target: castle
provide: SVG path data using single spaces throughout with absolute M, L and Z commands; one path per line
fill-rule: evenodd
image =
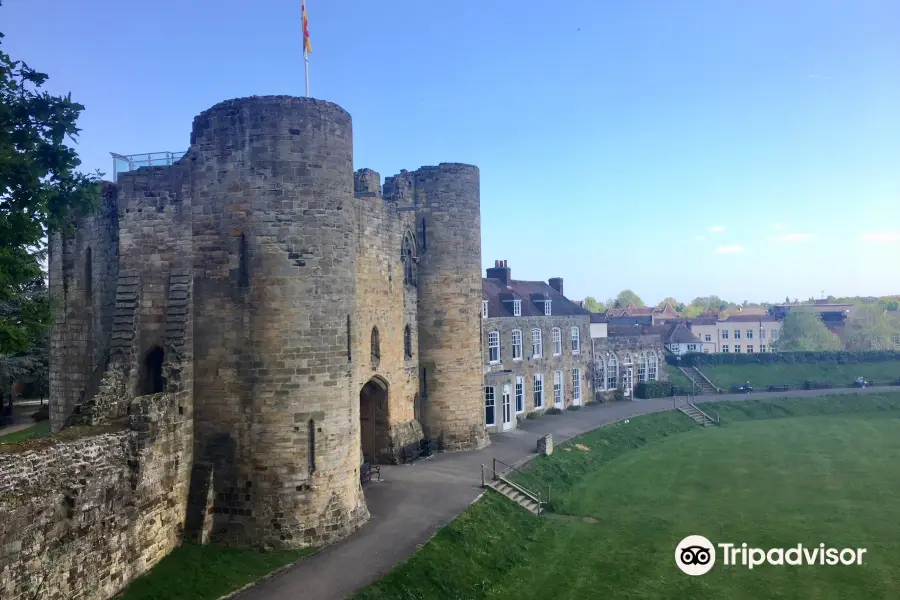
M 365 168 L 354 173 L 351 117 L 341 106 L 314 99 L 270 95 L 223 102 L 195 117 L 189 152 L 172 166 L 140 168 L 103 185 L 101 207 L 77 222 L 74 232 L 51 238 L 50 287 L 61 304 L 51 341 L 51 419 L 54 432 L 75 425 L 127 424 L 96 437 L 76 440 L 66 455 L 90 456 L 89 473 L 104 473 L 114 492 L 93 489 L 93 477 L 82 478 L 80 492 L 64 496 L 72 514 L 86 501 L 79 537 L 117 511 L 138 507 L 121 525 L 150 539 L 152 550 L 122 548 L 116 566 L 83 551 L 78 560 L 107 575 L 139 574 L 178 543 L 179 537 L 264 548 L 286 548 L 325 544 L 351 533 L 369 518 L 359 478 L 362 463 L 397 461 L 402 448 L 426 439 L 443 451 L 473 450 L 488 444 L 482 403 L 480 189 L 478 168 L 462 164 L 442 164 L 388 177 L 382 187 L 379 174 Z M 23 487 L 42 478 L 34 461 L 22 465 L 1 458 L 0 474 Z M 35 517 L 23 503 L 14 509 L 23 523 Z

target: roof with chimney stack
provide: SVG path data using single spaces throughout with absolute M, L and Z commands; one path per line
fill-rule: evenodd
M 563 295 L 563 278 L 551 278 L 549 282 L 512 280 L 507 261 L 495 261 L 494 267 L 487 269 L 487 277 L 483 278 L 483 300 L 488 301 L 488 317 L 514 317 L 513 304 L 514 300 L 521 300 L 521 316 L 545 316 L 544 302 L 551 301 L 551 316 L 588 316 L 592 314 Z

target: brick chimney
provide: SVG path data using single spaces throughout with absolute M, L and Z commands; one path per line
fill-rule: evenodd
M 495 260 L 495 267 L 486 269 L 486 276 L 487 278 L 500 280 L 505 286 L 508 286 L 511 280 L 511 272 L 506 260 Z
M 561 295 L 564 295 L 563 289 L 563 278 L 555 277 L 557 278 L 552 278 L 548 280 L 548 285 L 556 291 Z

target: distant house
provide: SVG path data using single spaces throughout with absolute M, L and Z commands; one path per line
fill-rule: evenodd
M 679 318 L 679 313 L 667 302 L 662 308 L 654 307 L 638 307 L 632 303 L 624 308 L 614 308 L 606 310 L 606 316 L 611 318 L 630 317 L 649 317 L 653 325 L 672 319 Z
M 662 337 L 663 344 L 667 350 L 678 356 L 691 352 L 704 352 L 704 344 L 688 327 L 684 322 L 677 322 L 670 325 Z
M 854 318 L 856 311 L 856 305 L 848 303 L 830 303 L 826 300 L 817 300 L 813 303 L 773 305 L 769 311 L 771 315 L 782 319 L 792 312 L 809 312 L 818 314 L 831 333 L 839 334 L 846 324 L 848 320 Z

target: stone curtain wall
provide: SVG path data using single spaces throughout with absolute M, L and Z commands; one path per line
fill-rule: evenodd
M 51 424 L 54 431 L 58 431 L 73 411 L 76 405 L 97 392 L 106 365 L 115 299 L 116 280 L 118 276 L 118 229 L 117 188 L 113 183 L 103 183 L 100 204 L 92 214 L 76 219 L 74 232 L 69 235 L 53 234 L 50 238 L 49 276 L 51 296 L 60 306 L 50 337 L 50 370 Z
M 634 386 L 640 383 L 638 375 L 638 355 L 643 351 L 648 353 L 652 351 L 657 353 L 659 367 L 657 381 L 668 381 L 668 374 L 665 367 L 665 358 L 661 338 L 658 334 L 628 336 L 616 335 L 605 338 L 594 339 L 594 359 L 598 360 L 601 356 L 606 360 L 610 353 L 616 354 L 619 367 L 619 385 L 622 386 L 623 376 L 623 364 L 626 353 L 631 353 L 634 369 Z M 599 394 L 607 400 L 612 397 L 614 390 L 596 390 Z
M 0 452 L 0 595 L 5 600 L 70 600 L 104 600 L 114 595 L 180 544 L 184 522 L 192 448 L 190 417 L 179 412 L 179 400 L 175 394 L 159 394 L 140 398 L 132 403 L 130 423 L 126 430 L 65 441 L 39 440 L 23 447 Z
M 417 237 L 420 248 L 418 268 L 418 343 L 424 428 L 426 437 L 436 441 L 443 451 L 472 450 L 489 444 L 484 422 L 481 347 L 480 301 L 482 294 L 481 271 L 480 174 L 476 166 L 444 162 L 437 166 L 423 167 L 414 172 L 405 172 L 387 179 L 384 188 L 385 199 L 403 205 L 415 207 Z
M 539 410 L 545 410 L 554 406 L 553 389 L 553 371 L 563 370 L 563 397 L 565 407 L 571 406 L 573 399 L 572 368 L 581 369 L 581 403 L 584 404 L 593 399 L 593 384 L 590 378 L 590 365 L 592 360 L 590 342 L 590 317 L 585 315 L 574 316 L 545 316 L 489 318 L 483 320 L 483 361 L 486 385 L 495 387 L 495 406 L 497 428 L 501 420 L 501 397 L 503 385 L 507 383 L 510 387 L 511 401 L 515 412 L 515 376 L 524 376 L 525 413 L 534 411 L 533 378 L 535 374 L 543 374 L 543 407 Z M 500 332 L 500 365 L 489 365 L 487 335 L 493 331 Z M 531 331 L 534 327 L 542 330 L 542 359 L 531 359 L 532 340 Z M 512 360 L 512 331 L 516 329 L 522 330 L 523 360 Z M 562 352 L 560 356 L 553 356 L 552 328 L 559 328 L 561 332 Z M 571 353 L 571 328 L 576 326 L 580 329 L 580 349 L 577 355 Z M 495 373 L 507 370 L 511 372 Z
M 363 168 L 355 173 L 355 193 L 359 219 L 359 229 L 356 294 L 359 300 L 359 310 L 353 327 L 357 333 L 353 350 L 356 367 L 356 389 L 360 390 L 375 375 L 388 383 L 386 414 L 376 422 L 375 436 L 378 443 L 377 461 L 386 463 L 399 462 L 403 446 L 422 439 L 422 426 L 415 419 L 415 401 L 419 389 L 418 366 L 419 350 L 418 345 L 417 298 L 418 286 L 405 284 L 401 252 L 404 236 L 411 235 L 415 238 L 415 215 L 411 212 L 399 212 L 397 202 L 384 202 L 380 174 Z M 373 327 L 378 327 L 380 342 L 380 358 L 375 365 L 371 356 L 371 332 Z M 407 325 L 410 329 L 411 357 L 405 357 L 404 336 Z M 359 419 L 359 399 L 353 417 Z

